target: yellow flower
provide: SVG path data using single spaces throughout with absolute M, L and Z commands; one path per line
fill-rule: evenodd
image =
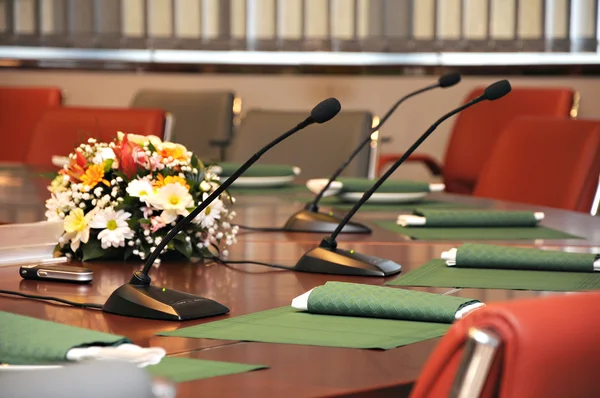
M 90 229 L 89 222 L 93 212 L 91 212 L 86 216 L 81 208 L 76 208 L 71 210 L 64 220 L 64 229 L 66 233 L 63 238 L 67 241 L 71 241 L 70 245 L 72 250 L 75 251 L 79 248 L 81 242 L 86 243 L 88 242 Z
M 186 148 L 182 145 L 169 142 L 164 142 L 157 146 L 157 152 L 164 158 L 168 158 L 170 157 L 175 160 L 182 161 L 188 161 L 189 159 L 188 152 Z
M 179 176 L 171 176 L 163 177 L 160 173 L 157 178 L 157 181 L 154 182 L 154 186 L 155 188 L 159 188 L 172 183 L 177 183 L 183 186 L 189 191 L 189 186 L 184 178 L 183 178 Z
M 91 165 L 85 172 L 85 173 L 81 178 L 83 185 L 89 187 L 90 189 L 95 187 L 99 183 L 101 182 L 110 187 L 110 183 L 104 178 L 104 165 Z
M 142 146 L 147 142 L 152 143 L 155 147 L 161 144 L 162 140 L 158 137 L 154 135 L 148 135 L 146 136 L 134 134 L 127 134 L 128 141 Z M 122 141 L 125 135 L 122 131 L 117 132 L 118 141 Z

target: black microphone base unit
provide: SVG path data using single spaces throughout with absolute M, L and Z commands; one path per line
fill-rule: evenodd
M 337 227 L 342 219 L 332 214 L 317 212 L 304 209 L 292 215 L 287 221 L 283 228 L 284 232 L 328 233 L 332 233 Z M 341 233 L 365 234 L 369 234 L 372 232 L 370 228 L 364 225 L 350 222 L 342 229 Z
M 401 272 L 401 265 L 397 264 L 391 260 L 383 259 L 358 253 L 353 250 L 345 250 L 336 248 L 318 247 L 304 254 L 295 266 L 293 271 L 316 273 L 357 276 L 370 276 L 383 277 L 393 275 Z
M 104 305 L 102 310 L 108 313 L 132 317 L 153 319 L 157 320 L 182 321 L 220 315 L 228 313 L 229 309 L 223 305 L 213 300 L 170 289 L 156 287 L 149 285 L 143 285 L 125 284 L 114 291 Z

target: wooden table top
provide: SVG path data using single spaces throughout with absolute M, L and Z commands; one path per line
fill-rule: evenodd
M 0 309 L 16 313 L 127 336 L 141 346 L 163 346 L 170 355 L 187 356 L 197 358 L 267 365 L 269 369 L 178 384 L 178 397 L 196 396 L 199 391 L 208 396 L 325 396 L 366 394 L 370 396 L 405 395 L 437 343 L 436 339 L 385 351 L 196 339 L 153 336 L 160 332 L 291 304 L 292 299 L 312 288 L 331 280 L 383 285 L 387 278 L 348 277 L 300 273 L 266 268 L 254 265 L 220 265 L 183 262 L 166 262 L 151 270 L 154 285 L 190 292 L 217 300 L 232 309 L 229 315 L 179 323 L 130 318 L 107 314 L 97 310 L 87 310 L 25 299 L 0 296 Z M 85 264 L 94 270 L 94 282 L 88 286 L 21 280 L 16 266 L 0 267 L 0 289 L 15 290 L 89 302 L 103 303 L 113 290 L 128 281 L 132 274 L 142 264 L 130 262 L 93 262 Z M 375 227 L 372 235 L 342 235 L 339 240 L 341 247 L 392 260 L 403 265 L 403 272 L 408 272 L 434 258 L 460 242 L 412 241 L 398 234 Z M 560 248 L 583 252 L 596 251 L 600 243 L 600 218 L 565 211 L 448 195 L 435 194 L 444 200 L 472 203 L 485 208 L 542 210 L 546 213 L 545 225 L 563 230 L 585 238 L 580 240 L 516 241 L 502 243 L 553 248 Z M 323 238 L 322 234 L 265 233 L 243 232 L 231 250 L 230 259 L 248 259 L 291 265 Z M 7 176 L 0 173 L 0 222 L 10 223 L 43 220 L 44 209 L 39 187 L 33 187 L 29 179 L 12 172 Z M 301 203 L 278 197 L 242 196 L 236 204 L 237 223 L 254 226 L 281 226 L 286 218 L 301 207 Z M 538 292 L 473 289 L 465 289 L 451 293 L 487 302 L 546 295 L 550 293 Z M 379 219 L 394 220 L 398 212 L 361 212 L 358 218 L 366 223 Z M 449 290 L 444 288 L 417 288 L 423 291 L 443 293 Z

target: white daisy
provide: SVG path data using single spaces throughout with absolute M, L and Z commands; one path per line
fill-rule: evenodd
M 131 216 L 131 214 L 122 210 L 116 211 L 113 208 L 109 207 L 98 212 L 89 224 L 91 228 L 103 230 L 97 235 L 101 242 L 101 246 L 104 250 L 110 247 L 125 247 L 125 239 L 133 239 L 134 233 L 129 227 L 127 221 Z
M 154 189 L 150 181 L 146 179 L 137 179 L 130 181 L 125 191 L 131 196 L 140 198 L 142 200 L 152 194 Z
M 94 209 L 87 214 L 84 214 L 83 210 L 79 208 L 71 210 L 64 220 L 64 225 L 65 233 L 62 238 L 66 242 L 71 242 L 70 246 L 73 251 L 76 251 L 79 247 L 81 242 L 87 243 L 89 239 L 90 225 L 89 226 L 90 219 L 94 216 L 95 212 Z
M 199 224 L 204 228 L 208 228 L 213 226 L 217 220 L 221 218 L 221 214 L 224 210 L 223 202 L 219 199 L 216 199 L 200 213 L 198 215 L 193 221 L 194 223 Z M 206 200 L 209 195 L 205 193 L 203 195 L 202 201 Z
M 161 217 L 167 224 L 176 220 L 179 215 L 186 216 L 190 213 L 187 209 L 193 207 L 194 204 L 193 199 L 186 187 L 178 183 L 170 183 L 160 188 L 154 193 L 146 198 L 146 202 L 153 207 L 159 210 L 163 210 Z

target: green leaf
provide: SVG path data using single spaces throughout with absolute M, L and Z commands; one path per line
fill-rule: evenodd
M 104 166 L 104 171 L 105 173 L 109 173 L 111 171 L 114 161 L 113 159 L 109 159 L 105 161 Z
M 173 242 L 176 250 L 187 258 L 191 258 L 192 254 L 192 247 L 191 242 L 188 242 L 184 240 L 183 242 L 179 240 L 174 240 Z
M 134 247 L 127 247 L 124 254 L 124 260 L 128 260 L 133 254 Z
M 152 152 L 157 152 L 157 150 L 155 146 L 149 141 L 148 144 L 148 149 Z
M 142 218 L 137 221 L 138 222 L 141 224 L 151 224 L 151 220 Z
M 98 240 L 91 240 L 81 246 L 83 254 L 82 260 L 87 261 L 103 257 L 105 253 L 101 246 L 101 242 Z

